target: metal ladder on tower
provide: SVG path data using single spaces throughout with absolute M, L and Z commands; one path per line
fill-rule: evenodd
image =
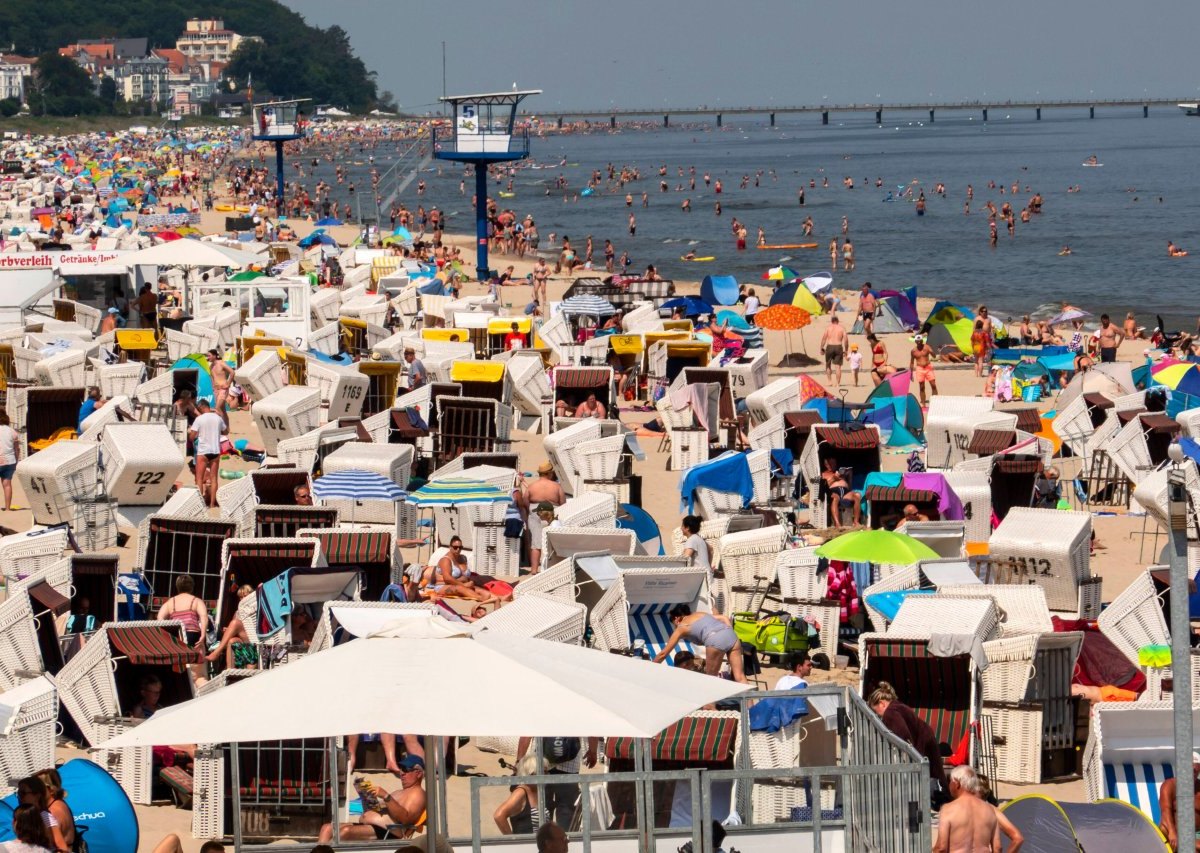
M 400 154 L 396 161 L 380 178 L 379 186 L 384 188 L 389 180 L 396 181 L 388 196 L 380 202 L 377 214 L 380 220 L 390 210 L 397 199 L 417 178 L 421 171 L 428 168 L 433 161 L 433 155 L 430 137 L 424 137 L 414 142 Z

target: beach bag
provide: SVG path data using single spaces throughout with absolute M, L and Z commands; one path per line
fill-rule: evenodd
M 747 612 L 733 614 L 733 624 L 735 633 L 743 644 L 752 646 L 759 652 L 771 655 L 780 655 L 809 650 L 809 628 L 805 618 L 793 616 L 785 611 L 780 611 L 760 616 Z
M 558 765 L 572 761 L 579 755 L 581 748 L 581 740 L 577 737 L 547 737 L 542 740 L 543 758 L 550 764 Z

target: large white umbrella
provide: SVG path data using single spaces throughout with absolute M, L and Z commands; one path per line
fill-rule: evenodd
M 203 267 L 228 267 L 241 269 L 253 264 L 263 264 L 265 259 L 251 253 L 218 245 L 214 243 L 190 239 L 181 239 L 159 244 L 122 256 L 119 261 L 126 266 L 143 265 L 171 266 L 192 268 Z
M 747 685 L 604 652 L 537 639 L 494 634 L 433 617 L 403 619 L 366 638 L 354 640 L 176 706 L 160 710 L 149 720 L 98 747 L 108 748 L 185 743 L 227 743 L 326 737 L 376 731 L 403 732 L 436 736 L 611 736 L 651 738 L 689 712 L 748 690 Z

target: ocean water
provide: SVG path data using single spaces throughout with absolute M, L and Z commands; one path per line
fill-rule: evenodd
M 545 241 L 548 234 L 569 235 L 577 248 L 592 234 L 597 264 L 603 268 L 603 240 L 612 239 L 618 255 L 627 249 L 637 270 L 652 262 L 667 278 L 698 278 L 706 274 L 728 274 L 750 283 L 780 260 L 803 273 L 829 269 L 828 243 L 847 216 L 856 253 L 856 271 L 835 273 L 835 286 L 854 288 L 868 280 L 878 289 L 916 286 L 920 294 L 974 305 L 986 301 L 1001 318 L 1031 312 L 1051 313 L 1063 301 L 1120 318 L 1133 309 L 1145 325 L 1155 326 L 1153 314 L 1162 313 L 1169 328 L 1193 328 L 1198 310 L 1195 290 L 1200 270 L 1200 120 L 1170 109 L 1101 111 L 1093 121 L 1083 112 L 1046 110 L 1040 123 L 1031 114 L 992 109 L 986 125 L 977 112 L 942 112 L 931 125 L 925 113 L 887 113 L 882 127 L 866 114 L 835 116 L 823 127 L 818 116 L 800 116 L 769 127 L 765 116 L 728 117 L 720 131 L 711 123 L 542 137 L 531 140 L 531 163 L 551 168 L 520 168 L 513 178 L 515 197 L 496 199 L 521 217 L 532 214 Z M 473 231 L 472 181 L 459 193 L 460 166 L 447 162 L 425 176 L 427 193 L 418 199 L 415 182 L 402 199 L 412 210 L 419 203 L 449 211 L 452 230 Z M 1018 220 L 1014 239 L 1000 222 L 999 246 L 990 248 L 985 202 L 1010 202 L 1018 213 L 1034 191 L 1044 196 L 1043 213 L 1024 225 Z M 643 178 L 623 189 L 575 199 L 593 171 L 609 164 L 638 166 Z M 882 202 L 887 193 L 910 187 L 927 195 L 927 214 L 919 218 L 911 201 Z M 753 244 L 760 225 L 768 243 L 818 242 L 817 250 L 754 250 Z M 735 216 L 747 226 L 751 249 L 737 252 L 729 225 Z M 628 236 L 625 191 L 633 192 L 638 235 Z M 690 248 L 717 259 L 710 263 L 682 263 L 678 258 Z M 724 183 L 719 197 L 700 180 L 705 170 Z M 1188 258 L 1168 258 L 1167 240 L 1193 252 Z M 814 237 L 803 239 L 800 226 L 807 215 L 814 219 Z M 659 192 L 659 166 L 667 165 L 670 192 Z M 975 188 L 969 216 L 962 212 L 968 183 Z M 566 197 L 552 185 L 560 174 L 570 184 Z M 688 190 L 688 167 L 696 167 L 697 190 Z M 1093 153 L 1105 165 L 1096 169 L 1081 165 Z M 939 181 L 947 186 L 944 199 L 932 192 Z M 797 191 L 805 185 L 806 206 L 798 206 Z M 679 208 L 684 197 L 692 199 L 690 215 Z M 847 175 L 856 181 L 852 191 L 841 185 Z M 641 208 L 641 191 L 649 193 L 649 207 Z M 750 187 L 738 188 L 743 174 L 751 177 Z M 723 215 L 714 216 L 713 203 L 720 199 Z M 1057 255 L 1069 243 L 1072 256 Z M 505 185 L 492 183 L 493 197 Z

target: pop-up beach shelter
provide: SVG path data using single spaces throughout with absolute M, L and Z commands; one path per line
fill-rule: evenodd
M 1123 853 L 1127 851 L 1141 851 L 1163 853 L 1169 849 L 1161 833 L 1143 813 L 1126 803 L 1115 799 L 1106 799 L 1091 803 L 1057 802 L 1041 794 L 1027 794 L 1006 803 L 1000 810 L 1020 830 L 1025 839 L 1022 849 L 1026 853 Z M 1002 837 L 1002 849 L 1008 850 L 1007 838 Z
M 700 291 L 700 298 L 711 305 L 731 306 L 737 304 L 739 295 L 739 287 L 736 277 L 723 275 L 707 275 L 702 281 Z
M 947 346 L 955 346 L 965 354 L 972 354 L 971 337 L 975 317 L 974 312 L 964 306 L 956 305 L 947 301 L 939 301 L 933 308 L 926 321 L 929 326 L 928 343 L 935 351 Z

